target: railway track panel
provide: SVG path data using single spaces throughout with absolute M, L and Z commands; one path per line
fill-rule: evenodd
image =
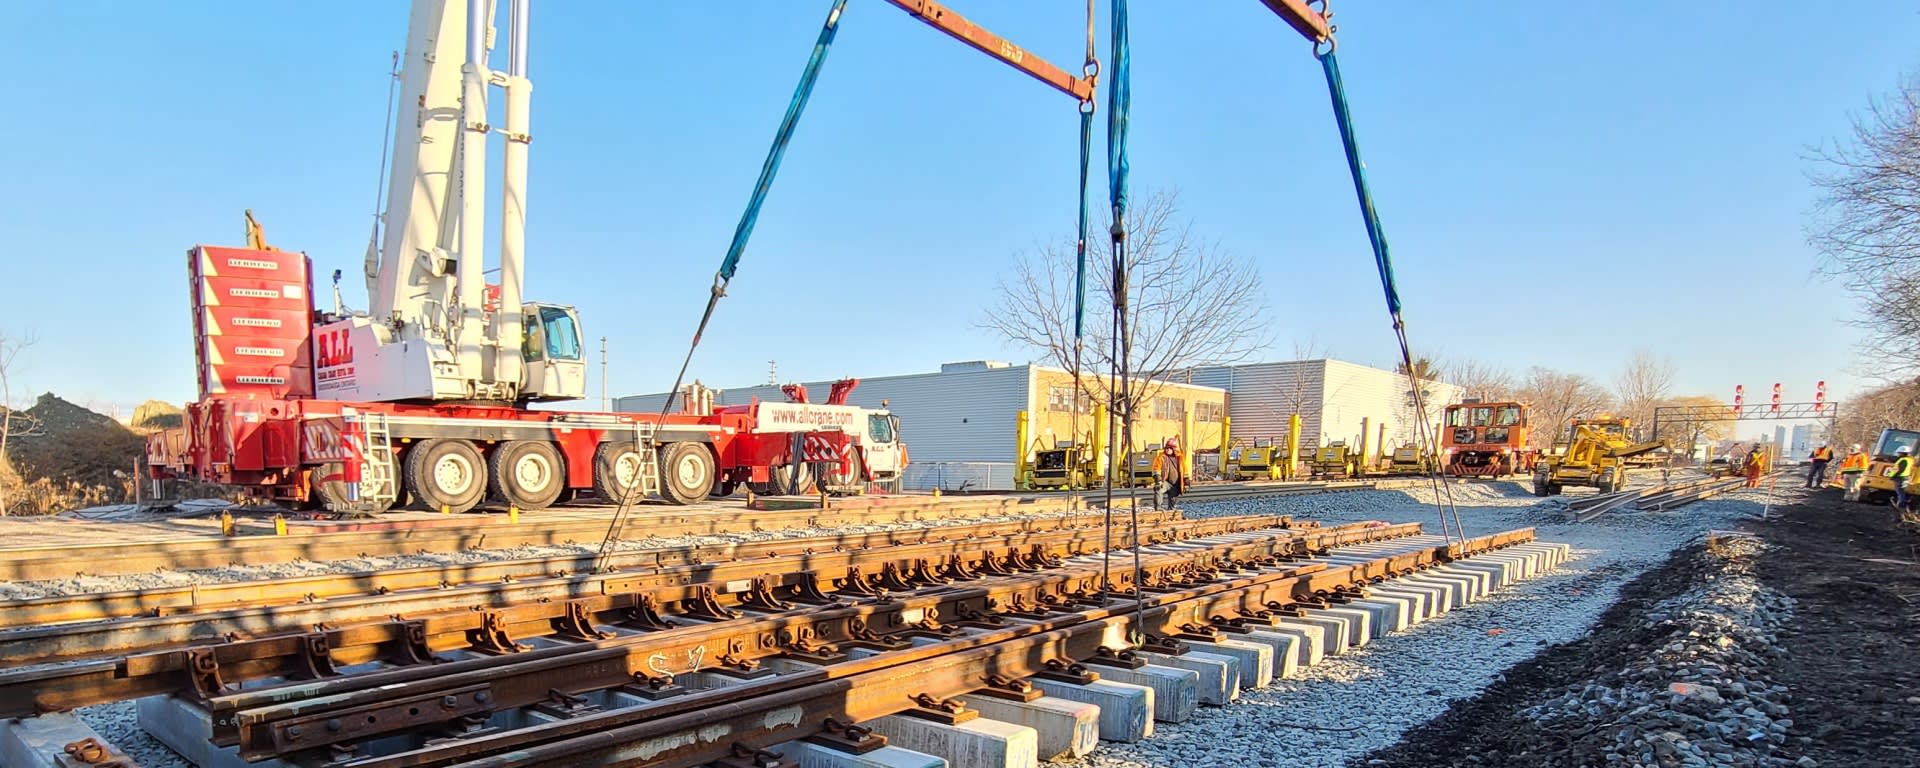
M 17 665 L 0 671 L 0 716 L 14 716 L 167 693 L 209 696 L 231 686 L 267 678 L 328 677 L 339 669 L 367 664 L 409 665 L 434 660 L 440 654 L 473 648 L 511 654 L 527 642 L 598 640 L 602 625 L 636 631 L 662 628 L 667 612 L 698 618 L 729 618 L 739 610 L 778 608 L 802 597 L 817 602 L 883 595 L 980 577 L 1029 573 L 1105 545 L 1105 531 L 1074 529 L 987 539 L 938 541 L 873 549 L 805 553 L 633 572 L 599 574 L 383 595 L 201 615 L 171 616 L 17 630 L 0 634 L 0 654 Z M 1418 525 L 1292 529 L 1287 517 L 1258 516 L 1168 523 L 1143 532 L 1143 541 L 1175 541 L 1201 536 L 1234 535 L 1234 545 L 1219 551 L 1262 557 L 1291 556 L 1352 541 L 1417 532 Z M 1211 550 L 1190 554 L 1190 567 L 1204 566 Z M 88 661 L 67 661 L 104 654 L 112 655 Z
M 471 718 L 542 700 L 554 690 L 574 692 L 624 687 L 637 693 L 658 682 L 636 685 L 632 664 L 643 651 L 652 661 L 703 647 L 728 648 L 740 679 L 737 684 L 500 733 L 436 742 L 408 752 L 342 761 L 356 768 L 462 765 L 692 765 L 723 759 L 742 747 L 749 751 L 901 712 L 953 715 L 952 697 L 989 688 L 1018 692 L 1026 678 L 1043 690 L 1050 680 L 1090 680 L 1099 662 L 1129 664 L 1122 649 L 1133 632 L 1142 632 L 1152 649 L 1180 653 L 1182 641 L 1220 641 L 1302 611 L 1362 599 L 1373 582 L 1533 539 L 1531 528 L 1460 543 L 1429 537 L 1410 539 L 1402 550 L 1332 566 L 1325 562 L 1245 562 L 1216 570 L 1146 567 L 1142 591 L 1110 596 L 1086 591 L 1088 571 L 1030 576 L 1031 585 L 991 584 L 972 590 L 865 603 L 811 614 L 743 619 L 661 634 L 645 647 L 630 647 L 625 669 L 609 658 L 567 655 L 535 659 L 482 659 L 445 665 L 444 674 L 402 682 L 371 677 L 318 682 L 297 701 L 285 701 L 287 691 L 243 692 L 212 703 L 233 709 L 242 754 L 253 757 L 298 754 L 425 727 L 441 738 L 454 718 L 430 710 L 448 702 Z M 772 658 L 797 663 L 798 671 L 754 677 L 747 669 Z M 1057 600 L 1022 606 L 1011 598 L 1034 589 Z M 930 613 L 944 607 L 963 618 L 944 624 Z M 846 654 L 856 647 L 874 654 L 858 660 Z M 1079 578 L 1080 592 L 1057 592 Z M 394 685 L 405 687 L 405 701 L 393 697 Z M 911 637 L 928 644 L 902 648 Z
M 801 657 L 843 644 L 880 643 L 884 634 L 941 638 L 968 622 L 997 623 L 1007 616 L 1045 615 L 1099 593 L 1103 577 L 1125 590 L 1134 582 L 1132 558 L 1083 555 L 1057 565 L 1009 562 L 984 552 L 967 584 L 942 579 L 887 594 L 871 580 L 835 581 L 839 594 L 807 594 L 800 588 L 778 595 L 786 605 L 762 605 L 722 614 L 708 600 L 636 601 L 641 611 L 610 610 L 593 613 L 593 622 L 561 641 L 551 620 L 518 622 L 480 620 L 478 628 L 441 627 L 433 636 L 448 641 L 434 658 L 447 662 L 393 665 L 381 670 L 236 691 L 211 685 L 232 680 L 197 668 L 193 688 L 211 713 L 215 743 L 238 743 L 236 712 L 265 705 L 299 713 L 346 700 L 370 709 L 325 720 L 354 724 L 356 735 L 369 738 L 374 729 L 414 729 L 468 718 L 476 707 L 491 711 L 547 701 L 554 691 L 577 692 L 634 683 L 644 690 L 696 669 L 730 670 L 743 675 L 756 675 L 760 660 L 776 656 Z M 1248 569 L 1304 557 L 1324 548 L 1417 535 L 1417 524 L 1297 531 L 1258 531 L 1171 543 L 1143 552 L 1143 572 L 1156 584 L 1175 586 L 1226 567 Z M 253 653 L 300 651 L 283 640 L 251 644 Z M 518 640 L 540 634 L 561 642 L 516 651 Z M 299 674 L 267 674 L 242 662 L 236 665 L 255 680 Z M 1312 582 L 1317 590 L 1336 590 L 1349 583 L 1343 578 Z M 363 650 L 386 647 L 385 638 L 361 637 Z M 432 690 L 433 707 L 417 707 L 413 695 Z M 389 707 L 394 690 L 408 690 L 408 701 Z M 179 685 L 179 674 L 161 674 L 147 679 Z M 301 727 L 292 733 L 316 740 L 321 732 Z M 98 680 L 66 680 L 66 691 Z
M 455 525 L 279 536 L 261 535 L 132 541 L 120 543 L 0 548 L 0 581 L 35 581 L 83 576 L 105 576 L 250 565 L 536 546 L 597 545 L 608 532 L 609 519 L 596 517 L 543 521 L 533 514 L 514 524 L 504 515 L 475 515 L 471 521 Z M 898 525 L 995 516 L 1028 517 L 1067 514 L 1076 502 L 1063 496 L 1055 498 L 913 499 L 911 503 L 875 504 L 792 510 L 753 510 L 733 508 L 671 512 L 648 508 L 627 517 L 613 533 L 618 540 L 640 540 L 662 537 L 784 531 L 867 525 Z
M 359 595 L 381 595 L 410 590 L 437 589 L 492 582 L 500 583 L 589 572 L 603 564 L 605 570 L 628 571 L 767 557 L 799 551 L 830 551 L 877 548 L 937 540 L 1005 536 L 1025 532 L 1052 531 L 1105 525 L 1099 514 L 1029 518 L 932 527 L 639 550 L 620 550 L 599 564 L 597 552 L 582 552 L 550 557 L 519 558 L 460 564 L 356 571 L 299 577 L 193 584 L 170 587 L 64 595 L 0 602 L 0 648 L 4 648 L 6 630 L 82 621 L 203 613 L 226 609 L 310 603 Z M 1141 525 L 1159 525 L 1182 517 L 1175 511 L 1140 511 Z M 1114 519 L 1118 531 L 1131 531 L 1129 518 Z M 0 654 L 0 665 L 12 660 Z

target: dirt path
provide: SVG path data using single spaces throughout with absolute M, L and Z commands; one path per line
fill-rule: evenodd
M 1920 765 L 1920 532 L 1900 524 L 1888 508 L 1841 503 L 1835 490 L 1775 506 L 1772 518 L 1743 526 L 1768 545 L 1735 567 L 1693 545 L 1629 585 L 1588 637 L 1544 650 L 1475 699 L 1458 701 L 1445 714 L 1407 735 L 1400 743 L 1353 763 L 1364 766 L 1667 766 L 1732 765 L 1881 767 Z M 1743 699 L 1751 686 L 1760 697 L 1741 701 L 1768 710 L 1745 722 L 1728 721 L 1718 699 L 1671 694 L 1666 687 L 1705 665 L 1719 676 L 1718 663 L 1726 663 Z M 1779 631 L 1731 629 L 1708 622 L 1692 635 L 1675 618 L 1698 620 L 1700 607 L 1741 613 L 1741 594 L 1778 607 L 1756 614 Z M 1706 639 L 1705 656 L 1714 656 L 1713 643 L 1754 651 L 1739 662 L 1709 661 L 1689 645 L 1694 634 Z M 1678 751 L 1655 741 L 1667 728 L 1687 734 Z M 1733 746 L 1701 749 L 1703 726 Z M 1629 729 L 1648 739 L 1623 748 L 1618 737 Z M 1744 579 L 1755 591 L 1717 589 L 1730 579 Z M 1564 712 L 1588 705 L 1570 721 Z M 1732 694 L 1717 676 L 1718 692 Z
M 1829 766 L 1920 766 L 1920 555 L 1920 533 L 1898 524 L 1889 508 L 1842 503 L 1831 490 L 1781 512 L 1778 518 L 1751 526 L 1775 547 L 1775 556 L 1761 562 L 1760 577 L 1797 600 L 1796 618 L 1782 635 L 1789 657 L 1772 675 L 1794 693 L 1794 735 L 1811 738 L 1799 752 Z

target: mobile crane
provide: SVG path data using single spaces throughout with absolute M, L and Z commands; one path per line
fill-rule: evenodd
M 153 475 L 237 485 L 276 500 L 377 513 L 403 502 L 451 512 L 467 511 L 490 497 L 524 509 L 539 509 L 589 489 L 603 500 L 623 503 L 652 495 L 683 505 L 741 485 L 788 488 L 799 464 L 814 464 L 840 488 L 896 480 L 906 461 L 896 419 L 888 412 L 845 405 L 842 391 L 829 404 L 761 403 L 717 409 L 692 402 L 674 414 L 619 414 L 530 409 L 530 405 L 584 397 L 587 365 L 573 306 L 523 301 L 531 82 L 527 76 L 528 0 L 507 0 L 507 72 L 490 69 L 493 0 L 414 0 L 410 15 L 384 212 L 369 242 L 364 268 L 369 304 L 366 312 L 313 311 L 311 265 L 304 254 L 270 249 L 249 214 L 248 249 L 200 246 L 189 251 L 200 400 L 188 405 L 185 427 L 155 436 L 147 447 Z M 495 133 L 504 137 L 497 285 L 485 282 L 487 141 Z M 504 95 L 504 125 L 489 125 L 488 98 L 495 87 Z

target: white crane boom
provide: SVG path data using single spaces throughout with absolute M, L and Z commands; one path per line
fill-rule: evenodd
M 489 68 L 496 0 L 415 0 L 412 8 L 396 118 L 383 235 L 367 256 L 368 313 L 320 326 L 315 335 L 324 363 L 317 372 L 319 396 L 338 400 L 515 402 L 575 399 L 585 396 L 585 369 L 575 312 L 570 307 L 522 303 L 531 82 L 527 79 L 528 0 L 508 0 L 509 68 L 504 74 Z M 486 281 L 485 221 L 487 141 L 496 132 L 505 136 L 498 288 L 494 295 Z M 504 131 L 488 124 L 487 99 L 496 85 L 506 96 Z

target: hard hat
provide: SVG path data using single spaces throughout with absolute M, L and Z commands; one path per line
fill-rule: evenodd
M 1896 454 L 1908 454 L 1912 453 L 1912 448 L 1906 446 L 1902 446 L 1897 449 Z
M 1849 447 L 1851 451 L 1857 452 L 1863 450 L 1859 444 L 1853 444 Z
M 1177 448 L 1177 438 L 1170 437 L 1165 440 L 1164 445 L 1165 448 Z

